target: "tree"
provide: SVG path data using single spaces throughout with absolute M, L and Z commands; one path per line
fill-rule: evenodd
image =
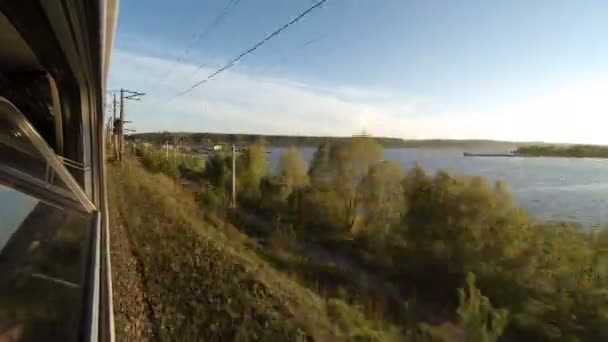
M 352 228 L 356 217 L 356 190 L 360 182 L 367 173 L 370 166 L 375 163 L 382 161 L 383 157 L 383 147 L 370 138 L 365 137 L 361 138 L 353 138 L 350 142 L 333 145 L 330 151 L 330 163 L 333 188 L 342 199 L 346 214 L 347 213 L 344 224 L 348 229 Z
M 290 185 L 286 178 L 282 176 L 273 176 L 269 177 L 264 177 L 260 184 L 260 190 L 261 196 L 260 201 L 260 207 L 271 212 L 278 217 L 283 217 L 287 208 L 287 201 L 291 191 Z
M 371 138 L 363 137 L 351 139 L 347 142 L 329 144 L 325 143 L 319 146 L 313 157 L 309 171 L 310 181 L 314 190 L 314 196 L 309 196 L 307 204 L 315 206 L 310 200 L 319 200 L 326 203 L 325 197 L 330 197 L 338 203 L 332 203 L 332 222 L 338 217 L 334 215 L 340 216 L 342 228 L 351 229 L 356 220 L 356 202 L 357 188 L 362 179 L 367 175 L 369 167 L 375 163 L 382 161 L 383 157 L 383 147 Z M 335 210 L 336 205 L 343 208 Z
M 306 225 L 307 229 L 314 228 L 319 228 L 323 230 L 329 230 L 342 229 L 347 214 L 341 198 L 335 191 L 321 191 L 314 188 L 306 188 L 292 193 L 290 206 L 295 210 L 299 225 Z
M 260 184 L 262 179 L 268 174 L 269 168 L 269 163 L 267 158 L 265 145 L 260 141 L 259 141 L 249 147 L 238 160 L 237 170 L 239 191 L 241 195 L 240 197 L 246 201 L 257 201 L 260 197 Z
M 384 161 L 374 165 L 370 168 L 368 173 L 359 185 L 358 189 L 357 204 L 357 210 L 362 218 L 363 232 L 367 235 L 377 239 L 382 240 L 391 234 L 394 228 L 399 228 L 402 214 L 405 210 L 404 195 L 401 187 L 402 171 L 397 161 Z
M 231 172 L 227 165 L 227 160 L 226 156 L 221 153 L 214 153 L 207 161 L 204 171 L 203 175 L 206 180 L 211 184 L 216 195 L 223 202 L 225 199 L 225 194 L 228 181 L 231 175 Z
M 225 187 L 228 176 L 229 170 L 227 170 L 225 159 L 224 155 L 220 153 L 215 153 L 208 159 L 206 165 L 205 164 L 204 176 L 209 182 L 213 186 L 217 189 L 222 189 Z
M 312 185 L 315 189 L 324 190 L 328 190 L 331 185 L 330 153 L 331 149 L 331 145 L 328 143 L 322 143 L 317 149 L 313 156 L 308 173 Z
M 293 189 L 303 188 L 309 184 L 309 178 L 307 171 L 306 163 L 301 156 L 298 149 L 292 146 L 290 146 L 283 155 L 281 159 L 281 174 L 287 182 L 289 186 Z

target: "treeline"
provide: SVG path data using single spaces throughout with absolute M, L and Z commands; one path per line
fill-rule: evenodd
M 363 263 L 394 284 L 405 297 L 404 302 L 448 309 L 470 341 L 493 341 L 502 333 L 519 341 L 559 340 L 578 341 L 608 341 L 608 260 L 604 252 L 608 246 L 608 236 L 604 233 L 586 233 L 565 225 L 536 223 L 514 204 L 504 183 L 489 184 L 482 177 L 458 177 L 442 171 L 430 176 L 420 167 L 404 171 L 396 162 L 383 160 L 383 147 L 372 139 L 357 138 L 341 143 L 325 143 L 319 146 L 308 167 L 295 147 L 289 148 L 281 158 L 281 176 L 270 176 L 265 145 L 257 143 L 237 160 L 237 186 L 240 205 L 261 213 L 293 231 L 299 239 L 308 239 L 333 246 L 333 251 Z M 209 182 L 214 190 L 203 193 L 203 201 L 220 207 L 228 203 L 231 169 L 229 159 L 217 153 L 206 163 L 202 181 Z M 408 312 L 395 309 L 391 313 L 396 321 L 406 321 Z
M 175 141 L 190 145 L 207 143 L 218 144 L 222 143 L 242 145 L 250 145 L 260 140 L 264 141 L 270 146 L 277 147 L 300 146 L 311 146 L 316 147 L 324 143 L 345 143 L 351 141 L 352 137 L 297 136 L 283 135 L 230 134 L 226 133 L 190 133 L 158 132 L 156 133 L 141 133 L 129 135 L 130 139 L 138 139 L 158 144 Z M 440 139 L 408 140 L 399 138 L 383 137 L 376 137 L 373 139 L 385 148 L 408 148 L 422 147 L 429 148 L 448 148 L 471 149 L 491 149 L 501 151 L 510 151 L 521 143 L 489 140 L 456 140 Z
M 588 145 L 559 146 L 547 145 L 532 145 L 530 146 L 522 146 L 515 150 L 515 154 L 526 156 L 548 156 L 565 157 L 588 158 L 608 158 L 608 146 Z

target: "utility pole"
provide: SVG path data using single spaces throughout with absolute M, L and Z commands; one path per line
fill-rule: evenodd
M 117 94 L 113 93 L 113 107 L 112 120 L 112 124 L 114 123 L 116 115 L 117 104 L 116 95 Z
M 118 157 L 119 155 L 118 161 L 122 161 L 123 148 L 124 134 L 124 89 L 120 88 L 120 123 L 119 127 L 118 148 Z
M 113 97 L 114 101 L 113 110 L 114 122 L 117 127 L 114 129 L 116 137 L 115 139 L 116 143 L 117 158 L 120 162 L 122 159 L 123 148 L 124 142 L 124 134 L 125 130 L 124 125 L 130 122 L 125 120 L 126 113 L 125 106 L 125 100 L 134 100 L 138 101 L 141 100 L 141 96 L 145 96 L 145 93 L 127 90 L 122 88 L 120 90 L 120 106 L 119 117 L 117 121 L 115 117 L 116 115 L 116 92 L 118 91 L 113 91 Z
M 119 145 L 120 133 L 119 135 L 120 130 L 119 123 L 117 120 L 117 105 L 116 92 L 111 90 L 112 96 L 112 116 L 110 120 L 110 127 L 109 132 L 110 130 L 109 137 L 111 142 L 114 160 L 119 161 L 120 154 L 119 153 Z
M 234 143 L 232 146 L 232 204 L 232 209 L 236 208 L 236 157 L 236 151 Z

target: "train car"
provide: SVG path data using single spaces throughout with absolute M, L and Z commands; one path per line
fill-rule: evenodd
M 0 1 L 0 156 L 0 341 L 71 341 L 114 341 L 111 276 L 104 157 L 104 121 L 106 84 L 118 6 L 115 0 L 20 0 L 16 1 Z

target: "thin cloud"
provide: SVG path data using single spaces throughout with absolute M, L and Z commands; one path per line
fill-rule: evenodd
M 117 50 L 114 55 L 111 84 L 150 93 L 141 103 L 129 103 L 130 116 L 140 129 L 156 131 L 166 129 L 186 131 L 225 131 L 286 134 L 350 135 L 365 129 L 377 135 L 385 135 L 389 130 L 381 126 L 389 127 L 400 117 L 419 114 L 410 104 L 405 103 L 401 113 L 392 112 L 382 107 L 381 101 L 389 99 L 389 95 L 376 91 L 344 87 L 332 88 L 312 85 L 290 80 L 235 71 L 230 71 L 186 96 L 174 98 L 176 93 L 189 86 L 188 77 L 170 79 L 164 84 L 157 84 L 157 79 L 171 69 L 175 75 L 189 75 L 195 70 L 195 66 Z M 205 68 L 200 74 L 210 73 L 212 68 Z M 377 127 L 365 127 L 366 121 Z M 376 124 L 380 120 L 384 125 Z M 372 121 L 368 116 L 375 116 Z M 387 102 L 386 107 L 393 105 Z
M 559 87 L 548 88 L 541 94 L 533 94 L 522 102 L 490 110 L 479 111 L 441 108 L 436 100 L 419 96 L 411 96 L 374 89 L 364 89 L 348 85 L 333 87 L 320 84 L 311 84 L 252 71 L 243 66 L 225 73 L 186 96 L 174 98 L 175 94 L 190 86 L 197 66 L 119 50 L 113 56 L 110 86 L 123 87 L 150 93 L 141 103 L 128 103 L 128 116 L 139 131 L 212 131 L 272 134 L 352 135 L 364 129 L 374 135 L 410 138 L 491 139 L 512 140 L 534 140 L 603 143 L 608 142 L 608 137 L 603 131 L 608 115 L 606 96 L 608 89 L 606 79 L 578 81 Z M 161 85 L 157 81 L 170 70 L 174 76 Z M 215 68 L 205 67 L 198 73 L 199 77 L 210 74 Z

